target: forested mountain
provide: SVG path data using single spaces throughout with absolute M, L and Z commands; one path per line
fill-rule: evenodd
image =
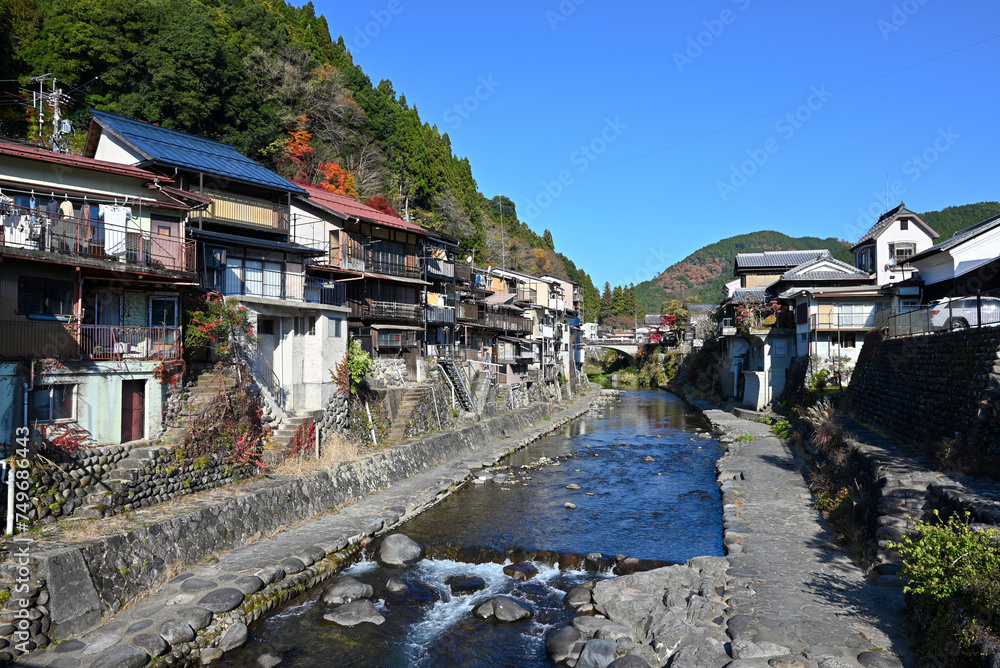
M 853 265 L 854 259 L 847 242 L 832 238 L 822 239 L 811 237 L 793 238 L 779 232 L 763 231 L 731 237 L 704 247 L 667 269 L 654 279 L 635 285 L 635 296 L 640 305 L 652 311 L 657 310 L 665 299 L 681 299 L 691 303 L 718 303 L 722 298 L 724 284 L 732 279 L 734 255 L 738 253 L 771 250 L 806 250 L 829 248 L 836 258 Z M 920 214 L 921 218 L 940 234 L 938 242 L 948 239 L 958 231 L 1000 214 L 1000 202 L 985 202 L 958 206 L 948 207 L 943 210 Z
M 0 135 L 31 140 L 38 124 L 18 98 L 30 75 L 53 74 L 71 100 L 68 115 L 80 130 L 73 145 L 80 146 L 89 123 L 89 109 L 95 108 L 229 143 L 291 179 L 308 181 L 353 196 L 382 210 L 405 212 L 416 222 L 459 238 L 464 253 L 476 249 L 476 264 L 494 264 L 535 274 L 547 273 L 582 283 L 589 307 L 596 311 L 600 300 L 589 276 L 556 250 L 550 232 L 539 235 L 518 219 L 513 202 L 506 198 L 487 199 L 479 192 L 468 159 L 454 155 L 448 135 L 422 119 L 387 79 L 374 84 L 353 60 L 342 37 L 334 41 L 326 18 L 317 15 L 311 2 L 297 8 L 282 0 L 0 0 L 0 75 L 0 126 Z
M 1000 215 L 1000 202 L 983 202 L 974 204 L 948 207 L 940 211 L 936 211 L 920 214 L 921 218 L 941 235 L 935 242 L 942 242 L 954 236 L 955 232 L 959 231 L 995 216 Z
M 734 257 L 737 253 L 754 252 L 769 250 L 800 250 L 829 249 L 840 259 L 847 261 L 849 254 L 846 243 L 833 238 L 821 239 L 813 237 L 794 238 L 776 231 L 761 231 L 727 238 L 699 249 L 683 260 L 671 266 L 655 278 L 635 286 L 636 297 L 640 304 L 653 311 L 657 311 L 664 300 L 681 299 L 691 303 L 718 303 L 723 295 L 723 285 L 732 279 Z

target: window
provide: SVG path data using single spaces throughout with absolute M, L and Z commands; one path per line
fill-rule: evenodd
M 841 332 L 839 339 L 839 344 L 841 348 L 856 348 L 856 334 L 850 333 Z
M 308 335 L 312 336 L 316 334 L 316 316 L 308 316 L 308 329 L 307 331 Z
M 149 324 L 150 327 L 172 328 L 177 326 L 177 299 L 173 297 L 157 297 L 151 296 L 149 299 L 149 307 L 150 311 Z
M 772 353 L 774 357 L 783 357 L 787 356 L 787 341 L 775 341 L 773 344 Z
M 808 334 L 806 333 L 802 333 L 798 336 L 800 336 L 800 341 L 803 342 L 807 342 Z
M 900 230 L 905 231 L 909 230 L 908 229 L 908 221 L 906 220 L 901 220 L 900 223 Z
M 259 318 L 258 321 L 258 333 L 262 335 L 274 335 L 274 320 L 269 318 Z
M 334 318 L 329 320 L 328 332 L 328 336 L 335 338 L 340 338 L 341 334 L 342 320 L 338 318 Z
M 33 422 L 50 422 L 74 419 L 74 403 L 76 385 L 70 384 L 40 386 L 30 393 L 29 420 Z
M 907 259 L 915 254 L 915 243 L 909 242 L 897 242 L 889 245 L 890 255 L 890 261 L 895 264 L 903 264 Z
M 68 316 L 74 314 L 75 298 L 74 282 L 69 281 L 27 276 L 20 276 L 18 280 L 18 313 L 33 315 Z

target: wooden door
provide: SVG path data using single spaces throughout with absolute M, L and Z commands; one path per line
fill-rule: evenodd
M 122 384 L 122 407 L 121 430 L 121 442 L 123 443 L 144 438 L 145 434 L 144 424 L 145 406 L 145 381 L 125 380 Z

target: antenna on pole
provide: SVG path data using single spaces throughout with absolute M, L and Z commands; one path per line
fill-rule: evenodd
M 886 212 L 890 211 L 889 210 L 889 176 L 887 172 L 886 181 Z
M 502 248 L 501 259 L 502 269 L 506 271 L 506 266 L 505 262 L 506 258 L 505 243 L 505 237 L 503 221 L 503 197 L 501 193 L 498 196 L 500 207 L 500 220 L 501 236 Z
M 30 83 L 38 82 L 38 91 L 32 90 L 32 107 L 36 109 L 38 117 L 38 139 L 43 141 L 43 131 L 46 105 L 52 108 L 52 134 L 49 140 L 50 150 L 59 153 L 68 153 L 69 147 L 68 135 L 74 132 L 73 124 L 69 120 L 62 117 L 62 105 L 69 103 L 69 97 L 63 93 L 62 89 L 57 87 L 57 79 L 49 73 L 29 78 Z M 51 77 L 51 90 L 47 93 L 44 86 L 45 81 Z

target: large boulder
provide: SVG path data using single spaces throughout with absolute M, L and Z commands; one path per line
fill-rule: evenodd
M 379 552 L 379 561 L 387 565 L 408 565 L 420 560 L 423 554 L 423 548 L 409 537 L 402 534 L 393 534 L 383 539 Z
M 552 661 L 556 663 L 562 662 L 568 659 L 577 659 L 587 639 L 583 635 L 579 630 L 572 626 L 564 626 L 551 631 L 546 638 L 546 649 Z
M 615 660 L 618 646 L 616 642 L 610 640 L 596 639 L 592 639 L 587 642 L 584 647 L 576 664 L 576 668 L 605 668 Z
M 445 582 L 453 595 L 463 595 L 470 594 L 485 589 L 486 585 L 485 581 L 482 577 L 467 575 L 455 575 L 447 578 Z
M 323 616 L 324 620 L 343 626 L 352 627 L 362 623 L 368 623 L 379 625 L 385 622 L 385 617 L 378 611 L 370 600 L 362 599 L 343 604 L 332 612 Z
M 327 604 L 340 605 L 357 600 L 370 598 L 374 593 L 372 587 L 359 581 L 355 578 L 350 576 L 343 576 L 325 589 L 322 595 L 322 601 Z
M 494 618 L 500 621 L 512 622 L 532 617 L 534 612 L 525 604 L 509 596 L 498 596 L 475 608 L 474 613 L 477 616 L 484 619 Z

